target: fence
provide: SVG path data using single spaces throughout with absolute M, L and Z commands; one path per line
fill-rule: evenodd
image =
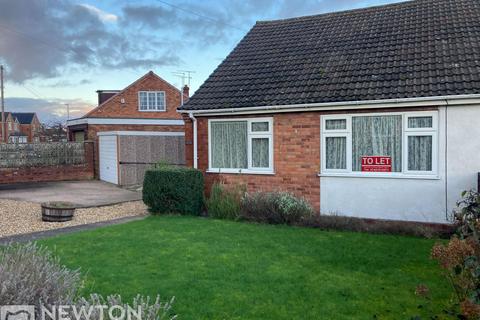
M 85 149 L 83 143 L 60 143 L 47 143 L 25 144 L 0 144 L 0 168 L 12 168 L 27 167 L 44 166 L 67 165 L 85 164 Z
M 94 151 L 93 142 L 77 143 L 60 143 L 14 144 L 0 144 L 0 184 L 12 183 L 50 181 L 75 180 L 79 180 L 92 179 L 94 167 L 93 162 Z

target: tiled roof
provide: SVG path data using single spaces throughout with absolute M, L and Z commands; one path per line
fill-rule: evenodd
M 32 122 L 35 115 L 35 113 L 12 113 L 12 116 L 18 119 L 19 123 L 22 124 L 29 124 Z
M 376 7 L 275 21 L 257 22 L 236 47 L 181 109 L 197 110 L 316 103 L 371 100 L 473 94 L 480 93 L 480 0 L 418 0 Z

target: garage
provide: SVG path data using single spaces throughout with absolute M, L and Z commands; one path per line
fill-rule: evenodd
M 139 185 L 143 183 L 144 174 L 146 170 L 156 163 L 161 162 L 177 165 L 185 165 L 185 145 L 183 132 L 164 132 L 142 131 L 109 131 L 107 132 L 99 132 L 99 174 L 100 180 L 123 186 Z

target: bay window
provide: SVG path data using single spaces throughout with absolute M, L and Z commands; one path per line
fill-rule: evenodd
M 273 122 L 271 118 L 252 118 L 254 119 L 209 120 L 209 171 L 218 172 L 270 173 L 273 173 Z
M 376 175 L 398 176 L 407 175 L 437 175 L 437 112 L 417 112 L 341 115 L 334 115 L 322 116 L 322 174 L 346 174 L 371 176 Z

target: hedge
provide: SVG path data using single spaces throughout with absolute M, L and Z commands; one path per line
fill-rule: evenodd
M 147 170 L 145 174 L 143 189 L 143 201 L 149 208 L 152 213 L 175 213 L 180 214 L 201 215 L 203 208 L 203 202 L 204 180 L 203 175 L 199 170 L 185 167 L 167 166 L 160 166 L 162 167 Z

